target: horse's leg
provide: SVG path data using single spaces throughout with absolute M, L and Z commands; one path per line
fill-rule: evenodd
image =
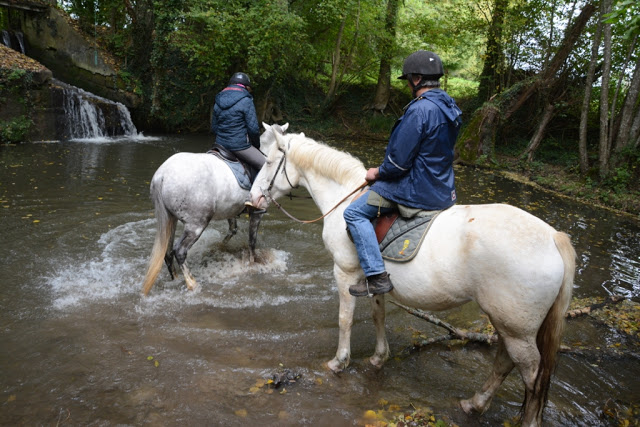
M 373 319 L 376 331 L 376 346 L 374 354 L 370 359 L 370 362 L 375 366 L 380 368 L 389 357 L 389 348 L 385 333 L 385 299 L 384 295 L 375 295 L 371 300 L 372 311 Z
M 187 253 L 188 251 L 198 239 L 206 227 L 206 222 L 204 225 L 192 224 L 185 224 L 184 231 L 179 242 L 174 245 L 173 252 L 183 273 L 188 290 L 194 290 L 197 286 L 197 282 L 191 274 L 186 262 Z
M 177 277 L 177 271 L 173 262 L 174 258 L 173 243 L 174 245 L 175 235 L 176 221 L 174 218 L 174 222 L 171 230 L 171 234 L 169 240 L 164 260 L 170 275 L 172 281 Z
M 546 389 L 542 390 L 535 385 L 541 358 L 536 342 L 536 337 L 532 334 L 531 336 L 521 338 L 503 337 L 504 346 L 508 355 L 518 369 L 525 386 L 525 397 L 523 405 L 523 416 L 521 422 L 522 427 L 536 427 L 541 425 L 542 419 L 543 404 L 544 400 L 540 394 L 546 393 Z
M 536 381 L 540 367 L 541 356 L 534 338 L 529 342 L 516 343 L 513 350 L 507 347 L 513 359 L 521 374 L 525 387 L 525 396 L 523 404 L 523 412 L 521 422 L 522 427 L 539 427 L 542 423 L 542 414 L 546 397 L 547 389 L 541 387 Z M 513 356 L 516 352 L 519 356 Z
M 349 365 L 350 359 L 350 341 L 356 298 L 350 295 L 348 290 L 349 286 L 356 282 L 357 278 L 354 280 L 352 276 L 345 273 L 336 265 L 334 265 L 334 275 L 338 284 L 339 302 L 339 341 L 336 356 L 326 364 L 331 370 L 337 373 L 341 371 Z
M 229 229 L 227 234 L 224 239 L 222 243 L 225 244 L 237 233 L 237 221 L 236 217 L 234 217 L 228 219 Z
M 492 372 L 480 391 L 476 392 L 474 396 L 470 399 L 461 400 L 460 404 L 462 408 L 466 413 L 470 413 L 476 411 L 483 414 L 488 408 L 495 393 L 504 380 L 514 367 L 514 363 L 510 358 L 502 338 L 500 337 Z
M 257 241 L 258 231 L 259 226 L 264 212 L 258 213 L 253 212 L 250 214 L 249 233 L 249 239 L 250 263 L 254 263 L 256 258 L 255 253 L 255 249 Z

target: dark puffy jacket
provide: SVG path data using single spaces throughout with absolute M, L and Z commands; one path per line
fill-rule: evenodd
M 373 184 L 371 189 L 387 199 L 409 207 L 431 210 L 444 209 L 454 204 L 456 199 L 453 168 L 454 146 L 461 124 L 461 111 L 450 96 L 442 89 L 432 89 L 412 101 L 403 115 L 396 123 L 391 133 L 384 160 L 379 169 L 379 179 Z
M 260 135 L 260 131 L 252 95 L 246 89 L 239 85 L 230 85 L 217 94 L 215 100 L 211 123 L 211 130 L 216 136 L 216 142 L 229 150 L 236 151 L 247 149 L 252 145 L 259 149 L 260 144 L 259 139 Z

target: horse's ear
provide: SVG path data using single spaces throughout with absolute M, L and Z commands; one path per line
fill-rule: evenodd
M 301 132 L 300 135 L 302 138 L 305 138 L 305 136 L 304 132 Z
M 286 132 L 287 128 L 288 130 L 289 124 L 288 122 L 283 125 L 282 126 L 283 133 Z
M 286 142 L 284 136 L 284 135 L 279 132 L 274 132 L 275 138 L 276 143 L 279 150 L 284 151 L 284 150 L 286 147 Z
M 272 127 L 264 122 L 262 122 L 263 126 L 265 130 L 265 131 L 270 129 Z

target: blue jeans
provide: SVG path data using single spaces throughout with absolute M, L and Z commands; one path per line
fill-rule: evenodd
M 370 221 L 378 216 L 378 211 L 382 215 L 393 211 L 393 208 L 388 208 L 369 205 L 367 202 L 369 191 L 367 192 L 349 205 L 344 212 L 344 218 L 355 244 L 362 269 L 367 277 L 384 272 L 385 268 L 373 226 Z

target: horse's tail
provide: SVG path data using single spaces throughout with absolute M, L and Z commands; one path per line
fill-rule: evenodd
M 177 221 L 168 211 L 161 196 L 162 184 L 161 180 L 158 186 L 156 181 L 152 179 L 151 188 L 151 197 L 154 204 L 156 221 L 156 234 L 147 271 L 143 282 L 142 289 L 143 294 L 147 295 L 155 282 L 163 264 L 169 242 L 174 234 Z
M 572 291 L 576 262 L 576 253 L 571 243 L 570 238 L 566 233 L 556 232 L 553 237 L 556 246 L 562 258 L 564 266 L 564 272 L 561 286 L 555 301 L 550 309 L 537 334 L 537 346 L 541 356 L 540 364 L 534 386 L 534 394 L 537 398 L 540 418 L 547 399 L 551 376 L 556 366 L 556 358 L 560 345 L 565 323 L 565 315 L 571 301 Z

